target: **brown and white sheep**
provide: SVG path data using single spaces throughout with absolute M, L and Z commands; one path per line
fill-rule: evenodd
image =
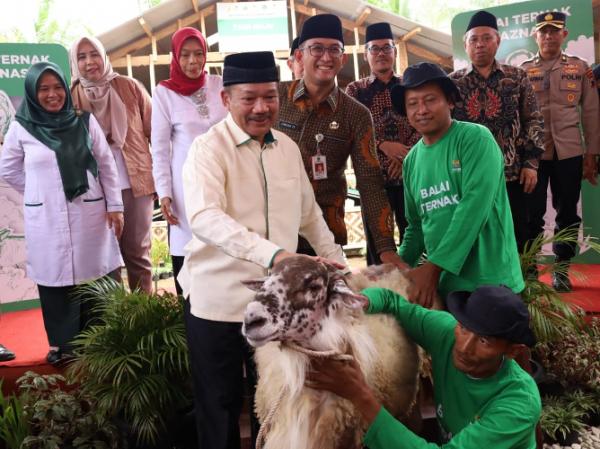
M 312 258 L 300 256 L 286 259 L 276 266 L 269 277 L 244 283 L 256 292 L 255 300 L 247 306 L 243 328 L 244 335 L 250 344 L 256 347 L 255 358 L 259 377 L 256 393 L 256 413 L 263 424 L 270 411 L 275 413 L 266 430 L 264 449 L 360 449 L 364 430 L 360 415 L 349 402 L 329 392 L 315 390 L 305 386 L 305 379 L 310 363 L 310 356 L 295 349 L 301 347 L 311 351 L 351 355 L 356 359 L 370 385 L 386 408 L 395 416 L 401 419 L 409 413 L 415 401 L 419 363 L 417 348 L 406 336 L 394 318 L 385 314 L 365 315 L 362 309 L 364 298 L 357 292 L 368 286 L 381 286 L 405 294 L 409 282 L 400 271 L 387 267 L 370 267 L 360 274 L 346 277 Z

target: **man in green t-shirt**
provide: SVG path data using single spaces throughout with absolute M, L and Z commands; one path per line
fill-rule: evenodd
M 391 92 L 393 105 L 423 137 L 413 148 L 405 159 L 403 170 L 406 216 L 408 224 L 399 253 L 403 260 L 411 266 L 416 266 L 424 252 L 428 261 L 407 273 L 414 283 L 408 298 L 425 306 L 430 306 L 437 292 L 444 298 L 451 291 L 472 291 L 480 285 L 506 285 L 517 294 L 524 288 L 505 182 L 503 156 L 491 132 L 481 125 L 452 120 L 451 113 L 455 102 L 460 99 L 459 91 L 441 68 L 431 62 L 411 66 L 404 72 L 402 84 L 395 86 Z
M 447 296 L 447 305 L 450 312 L 428 310 L 416 304 L 412 304 L 390 290 L 373 288 L 362 291 L 369 299 L 368 313 L 392 313 L 409 336 L 431 355 L 436 414 L 443 436 L 445 449 L 532 449 L 536 447 L 535 428 L 541 413 L 541 400 L 535 381 L 515 362 L 514 357 L 536 341 L 529 327 L 529 314 L 521 298 L 506 287 L 482 286 L 472 292 L 453 292 Z M 343 362 L 330 359 L 313 361 L 307 386 L 330 391 L 350 401 L 362 415 L 368 426 L 363 443 L 371 449 L 432 449 L 440 446 L 429 442 L 416 435 L 389 414 L 368 386 L 356 362 Z

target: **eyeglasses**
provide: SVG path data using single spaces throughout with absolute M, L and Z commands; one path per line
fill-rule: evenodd
M 308 49 L 311 56 L 316 57 L 321 57 L 327 52 L 330 56 L 334 58 L 338 58 L 342 56 L 344 52 L 344 48 L 336 45 L 330 47 L 326 47 L 319 44 L 308 46 L 299 50 L 303 50 Z
M 382 47 L 376 46 L 375 45 L 368 47 L 368 52 L 372 55 L 377 55 L 381 53 L 388 55 L 394 52 L 395 47 L 391 45 L 387 44 Z

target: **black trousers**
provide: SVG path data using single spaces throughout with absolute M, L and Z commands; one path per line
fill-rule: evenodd
M 194 392 L 194 398 L 199 447 L 203 449 L 239 449 L 241 444 L 239 423 L 244 397 L 244 370 L 246 375 L 246 393 L 250 415 L 252 446 L 254 448 L 259 426 L 254 413 L 254 395 L 256 384 L 256 370 L 253 358 L 253 350 L 247 343 L 241 333 L 241 323 L 234 323 L 205 320 L 186 313 L 187 336 L 190 353 Z
M 531 239 L 535 238 L 537 234 L 533 235 L 529 224 L 529 219 L 531 204 L 533 200 L 533 192 L 530 194 L 523 192 L 523 185 L 517 181 L 506 182 L 507 191 L 514 227 L 514 231 L 519 254 L 522 254 L 526 242 Z
M 544 215 L 546 211 L 547 193 L 548 184 L 550 184 L 552 195 L 552 205 L 556 212 L 556 217 L 554 233 L 571 227 L 578 228 L 582 220 L 577 214 L 577 205 L 580 197 L 583 167 L 583 155 L 563 160 L 558 160 L 555 155 L 554 160 L 541 160 L 538 171 L 538 182 L 532 196 L 530 223 L 533 237 L 544 231 Z M 560 243 L 555 243 L 552 248 L 557 260 L 567 261 L 574 257 L 576 250 L 576 244 Z
M 44 324 L 48 339 L 49 345 L 60 348 L 62 352 L 68 353 L 72 351 L 71 343 L 74 338 L 83 330 L 88 326 L 93 317 L 92 310 L 96 304 L 89 298 L 74 299 L 77 286 L 53 287 L 38 285 L 38 289 L 40 300 Z
M 385 191 L 395 219 L 395 222 L 399 230 L 401 239 L 408 224 L 405 217 L 404 202 L 404 191 L 403 184 L 396 186 L 386 186 Z M 367 247 L 366 254 L 367 265 L 377 265 L 382 263 L 376 250 L 372 234 L 369 229 L 364 214 L 363 215 L 363 225 Z
M 177 280 L 178 275 L 181 270 L 183 266 L 184 260 L 184 256 L 171 256 L 173 271 L 175 285 L 177 296 L 182 296 L 183 292 L 181 287 Z

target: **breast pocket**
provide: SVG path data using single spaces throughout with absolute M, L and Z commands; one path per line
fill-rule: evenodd
M 581 97 L 581 81 L 573 79 L 561 79 L 559 85 L 559 101 L 563 104 L 576 106 L 578 104 Z

